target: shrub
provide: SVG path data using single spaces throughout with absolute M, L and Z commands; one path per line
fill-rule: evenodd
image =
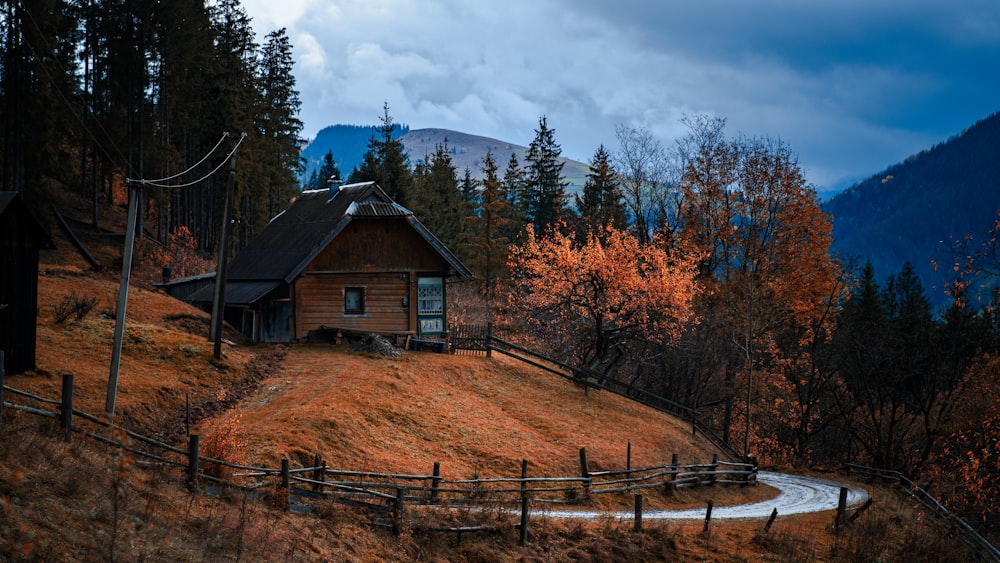
M 58 304 L 54 306 L 54 316 L 56 324 L 62 324 L 72 317 L 79 321 L 86 317 L 96 305 L 97 301 L 96 297 L 90 296 L 82 296 L 73 291 L 70 295 L 63 298 Z

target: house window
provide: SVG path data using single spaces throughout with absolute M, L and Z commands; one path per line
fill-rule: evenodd
M 344 314 L 364 314 L 365 310 L 364 295 L 364 288 L 356 287 L 345 288 L 344 297 Z
M 418 299 L 418 315 L 422 316 L 427 315 L 443 315 L 444 309 L 444 289 L 443 278 L 437 277 L 424 277 L 418 279 L 417 289 Z
M 444 279 L 440 277 L 420 277 L 417 281 L 417 310 L 419 335 L 424 336 L 439 335 L 444 332 L 445 323 L 444 318 Z

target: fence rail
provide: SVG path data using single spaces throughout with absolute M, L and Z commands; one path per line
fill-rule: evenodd
M 500 507 L 520 504 L 524 520 L 530 502 L 551 503 L 585 503 L 594 495 L 628 492 L 656 487 L 671 490 L 681 487 L 704 486 L 724 483 L 755 484 L 757 467 L 750 464 L 719 461 L 717 455 L 711 463 L 679 464 L 675 453 L 670 464 L 631 469 L 631 443 L 628 447 L 626 469 L 590 472 L 585 447 L 580 450 L 580 474 L 575 476 L 527 476 L 528 462 L 522 459 L 522 476 L 467 479 L 446 479 L 442 477 L 439 463 L 435 462 L 431 474 L 386 473 L 328 468 L 318 453 L 313 467 L 291 468 L 287 458 L 281 460 L 281 468 L 247 466 L 202 456 L 200 452 L 200 435 L 189 435 L 187 448 L 179 448 L 144 436 L 72 407 L 72 375 L 65 375 L 62 400 L 52 400 L 6 386 L 0 379 L 0 425 L 3 425 L 2 408 L 12 408 L 32 415 L 57 418 L 68 441 L 75 432 L 110 446 L 123 449 L 151 461 L 147 464 L 185 469 L 189 490 L 198 492 L 201 480 L 250 493 L 268 488 L 286 499 L 288 507 L 294 502 L 307 503 L 313 499 L 326 499 L 364 510 L 373 515 L 373 523 L 390 525 L 397 534 L 402 530 L 405 503 L 431 506 Z M 57 405 L 54 411 L 4 401 L 4 392 L 46 405 Z
M 663 397 L 637 386 L 622 382 L 594 370 L 576 367 L 545 354 L 494 336 L 491 325 L 481 326 L 462 325 L 457 327 L 451 342 L 451 349 L 455 354 L 470 353 L 483 353 L 489 356 L 494 351 L 554 374 L 589 388 L 602 389 L 630 399 L 662 412 L 676 416 L 692 424 L 692 432 L 700 432 L 715 447 L 724 453 L 733 461 L 744 460 L 744 456 L 735 451 L 732 447 L 701 421 L 701 413 L 697 410 Z
M 932 495 L 898 471 L 853 464 L 844 464 L 848 470 L 887 482 L 896 484 L 901 490 L 922 504 L 938 523 L 951 530 L 979 556 L 982 561 L 1000 562 L 1000 550 L 972 528 L 966 521 L 946 508 Z

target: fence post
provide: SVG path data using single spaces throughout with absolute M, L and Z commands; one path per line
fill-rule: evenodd
M 845 486 L 840 488 L 838 503 L 834 525 L 834 529 L 839 529 L 844 522 L 844 518 L 846 513 L 846 509 L 848 490 Z
M 314 458 L 314 462 L 313 481 L 325 481 L 325 464 L 320 453 L 315 453 Z M 313 490 L 318 491 L 322 491 L 323 485 L 319 483 L 313 483 Z
M 439 485 L 441 480 L 440 473 L 440 462 L 434 462 L 433 467 L 431 487 L 430 498 L 432 502 L 436 502 L 438 498 L 439 489 Z
M 710 526 L 711 515 L 713 507 L 713 501 L 708 499 L 707 504 L 707 508 L 706 513 L 703 530 L 703 533 L 708 534 Z
M 634 501 L 634 526 L 633 531 L 640 534 L 642 531 L 643 494 L 636 494 Z
M 711 466 L 710 484 L 715 484 L 718 479 L 717 473 L 719 465 L 719 459 L 717 453 L 713 455 Z
M 764 534 L 768 533 L 774 522 L 778 514 L 777 508 L 775 507 L 772 512 L 765 525 L 764 530 Z
M 405 489 L 401 487 L 397 487 L 396 492 L 395 509 L 393 513 L 393 534 L 397 536 L 401 535 L 403 529 L 404 511 Z
M 285 510 L 289 510 L 291 506 L 290 479 L 290 466 L 288 458 L 282 458 L 281 463 L 281 489 L 283 492 L 283 497 Z
M 586 449 L 585 447 L 580 449 L 579 453 L 581 472 L 581 477 L 584 479 L 583 484 L 584 495 L 588 499 L 590 495 L 589 491 L 591 483 Z
M 527 480 L 528 461 L 522 458 L 521 485 L 521 515 L 519 531 L 519 545 L 523 546 L 527 543 L 528 526 L 529 504 L 527 489 Z
M 631 468 L 631 454 L 632 450 L 631 441 L 627 441 L 627 446 L 626 473 L 628 481 L 626 483 L 626 492 L 631 492 L 631 481 L 632 477 Z
M 493 328 L 492 321 L 488 321 L 487 324 L 486 352 L 487 357 L 491 357 L 492 355 Z
M 63 374 L 62 379 L 62 390 L 61 417 L 61 425 L 65 430 L 65 440 L 70 441 L 72 434 L 72 416 L 73 406 L 74 378 L 73 374 Z
M 190 491 L 196 493 L 198 489 L 197 479 L 199 470 L 199 463 L 200 435 L 196 434 L 190 434 L 189 436 L 188 459 L 189 457 L 188 468 L 187 484 Z

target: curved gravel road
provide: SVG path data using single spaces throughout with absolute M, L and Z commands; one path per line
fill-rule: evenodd
M 837 509 L 841 484 L 825 479 L 765 471 L 759 471 L 757 481 L 779 489 L 779 494 L 773 498 L 751 504 L 713 507 L 712 519 L 766 519 L 776 507 L 779 515 L 788 515 Z M 634 512 L 611 512 L 556 510 L 532 511 L 545 517 L 593 519 L 607 517 L 622 518 L 634 518 Z M 692 509 L 678 510 L 651 510 L 643 512 L 643 519 L 704 519 L 706 512 L 706 507 Z M 848 506 L 861 504 L 867 500 L 868 494 L 864 490 L 848 486 Z

